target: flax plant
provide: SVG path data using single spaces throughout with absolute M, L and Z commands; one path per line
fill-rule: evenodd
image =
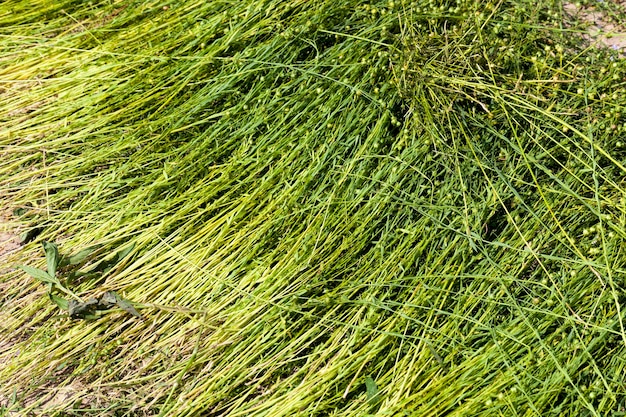
M 0 201 L 14 213 L 10 226 L 32 234 L 1 275 L 0 407 L 10 415 L 312 416 L 415 415 L 578 415 L 601 416 L 626 407 L 624 383 L 623 244 L 626 223 L 624 85 L 626 65 L 614 52 L 585 48 L 577 22 L 551 2 L 325 1 L 141 1 L 61 2 L 11 0 L 0 4 Z M 40 242 L 53 240 L 66 255 L 97 247 L 80 267 L 87 270 L 133 244 L 131 253 L 104 272 L 63 281 L 82 300 L 114 290 L 133 304 L 143 320 L 113 309 L 88 320 L 72 319 L 46 296 L 46 289 L 13 265 L 44 266 Z

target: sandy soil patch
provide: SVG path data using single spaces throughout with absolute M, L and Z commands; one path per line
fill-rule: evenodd
M 15 225 L 10 222 L 10 214 L 0 212 L 0 273 L 7 273 L 7 260 L 8 256 L 16 251 L 20 248 L 20 240 Z
M 9 261 L 9 256 L 21 248 L 19 235 L 15 224 L 11 222 L 11 214 L 3 211 L 0 214 L 0 275 L 5 274 L 11 270 L 12 266 Z M 0 353 L 8 352 L 14 343 L 12 341 L 3 336 L 0 342 Z M 8 406 L 10 403 L 10 398 L 0 392 L 0 406 Z M 7 360 L 6 355 L 0 355 L 0 367 L 5 365 Z M 9 413 L 9 416 L 15 414 Z M 0 289 L 3 287 L 0 284 Z M 1 325 L 0 330 L 3 330 Z M 2 411 L 0 408 L 0 415 Z
M 566 13 L 584 23 L 588 24 L 587 33 L 583 36 L 595 46 L 608 47 L 617 51 L 622 58 L 626 58 L 626 21 L 619 21 L 610 15 L 605 11 L 599 9 L 599 7 L 578 5 L 575 3 L 566 2 L 563 6 Z M 613 0 L 611 3 L 617 7 L 621 12 L 626 13 L 626 0 Z

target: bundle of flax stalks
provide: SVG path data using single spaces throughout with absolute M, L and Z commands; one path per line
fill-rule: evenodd
M 8 0 L 0 3 L 0 202 L 5 211 L 4 233 L 23 234 L 20 248 L 4 254 L 0 284 L 0 415 L 159 416 L 620 416 L 626 406 L 624 301 L 626 210 L 625 64 L 614 51 L 585 48 L 580 24 L 562 14 L 559 2 L 416 1 L 284 0 L 190 1 L 80 1 Z

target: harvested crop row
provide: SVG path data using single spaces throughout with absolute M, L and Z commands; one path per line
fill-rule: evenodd
M 8 342 L 0 353 L 0 388 L 0 407 L 20 414 L 289 416 L 296 415 L 603 415 L 624 408 L 624 226 L 626 222 L 624 111 L 626 64 L 612 52 L 582 48 L 573 21 L 563 30 L 561 10 L 550 3 L 430 2 L 275 1 L 155 2 L 46 2 L 7 1 L 0 5 L 0 147 L 0 197 L 29 234 L 10 262 L 46 269 L 40 242 L 55 241 L 62 255 L 85 254 L 63 264 L 56 275 L 81 301 L 116 293 L 133 303 L 142 320 L 114 308 L 77 318 L 63 310 L 66 295 L 35 281 L 16 269 L 2 275 L 2 332 Z

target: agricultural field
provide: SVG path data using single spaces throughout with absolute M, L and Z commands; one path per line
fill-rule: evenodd
M 624 2 L 386 0 L 366 2 L 347 0 L 85 1 L 7 0 L 0 3 L 0 416 L 626 416 L 626 38 Z

